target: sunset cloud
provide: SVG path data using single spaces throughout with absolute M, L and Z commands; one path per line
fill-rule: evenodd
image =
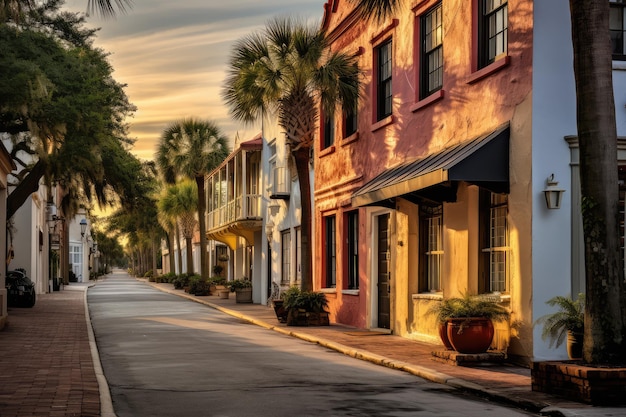
M 131 138 L 137 139 L 132 152 L 142 159 L 152 159 L 161 133 L 170 123 L 185 117 L 196 117 L 210 119 L 217 123 L 232 143 L 237 132 L 242 140 L 251 138 L 259 132 L 261 125 L 247 126 L 231 119 L 220 95 L 232 46 L 237 39 L 264 27 L 265 23 L 274 16 L 287 15 L 319 22 L 322 17 L 324 0 L 282 0 L 268 1 L 228 0 L 224 1 L 186 0 L 175 2 L 168 0 L 135 0 L 132 9 L 113 20 L 103 20 L 96 16 L 88 17 L 90 26 L 102 28 L 97 35 L 95 45 L 110 53 L 109 60 L 114 69 L 114 77 L 118 82 L 127 84 L 126 92 L 130 100 L 138 109 L 133 118 L 129 119 Z M 86 11 L 87 0 L 68 0 L 66 6 L 73 11 Z

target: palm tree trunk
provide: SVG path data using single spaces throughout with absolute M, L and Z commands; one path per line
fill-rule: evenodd
M 200 235 L 200 263 L 201 275 L 203 279 L 209 279 L 209 269 L 207 252 L 206 221 L 205 214 L 206 208 L 204 176 L 197 176 L 195 177 L 198 193 L 198 215 Z
M 178 222 L 176 224 L 176 241 L 177 251 L 176 255 L 178 259 L 178 269 L 177 274 L 182 274 L 182 248 L 181 241 L 180 228 Z
M 580 162 L 583 226 L 585 239 L 586 307 L 585 312 L 584 361 L 590 363 L 623 363 L 626 356 L 626 298 L 623 265 L 620 257 L 618 195 L 617 139 L 612 77 L 612 53 L 609 35 L 609 3 L 605 0 L 570 0 L 576 88 L 578 137 L 580 149 Z
M 157 249 L 156 238 L 152 238 L 152 262 L 153 276 L 157 277 Z
M 174 252 L 174 247 L 172 243 L 172 235 L 171 231 L 170 231 L 166 233 L 166 242 L 168 250 L 169 258 L 169 263 L 167 271 L 165 271 L 165 265 L 163 265 L 164 271 L 164 273 L 168 273 L 173 272 L 175 273 Z M 174 266 L 174 268 L 171 267 Z
M 293 152 L 296 168 L 298 174 L 301 202 L 301 273 L 302 277 L 301 288 L 304 291 L 313 291 L 312 268 L 312 263 L 310 241 L 312 226 L 312 218 L 309 165 L 310 157 L 310 149 L 307 147 L 303 147 Z
M 193 259 L 192 237 L 187 237 L 185 238 L 186 244 L 186 251 L 187 269 L 187 273 L 190 274 L 194 274 Z

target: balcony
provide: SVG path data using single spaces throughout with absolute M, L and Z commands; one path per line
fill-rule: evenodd
M 261 167 L 261 156 L 262 142 L 260 136 L 255 139 L 241 144 L 221 165 L 207 176 L 205 183 L 207 190 L 207 212 L 206 216 L 207 228 L 207 238 L 225 243 L 232 249 L 236 250 L 239 239 L 244 238 L 249 246 L 254 244 L 254 233 L 261 230 L 263 224 L 261 209 L 262 196 L 258 193 L 260 189 Z

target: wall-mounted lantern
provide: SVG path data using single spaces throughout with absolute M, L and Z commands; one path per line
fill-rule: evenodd
M 87 226 L 88 224 L 86 219 L 84 217 L 82 220 L 81 218 L 80 225 L 81 233 L 81 237 L 84 237 L 86 232 Z
M 561 204 L 563 194 L 565 190 L 558 188 L 558 181 L 555 181 L 553 173 L 546 179 L 546 187 L 543 192 L 545 197 L 546 203 L 548 209 L 559 209 Z

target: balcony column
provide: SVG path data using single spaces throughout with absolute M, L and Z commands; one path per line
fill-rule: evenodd
M 242 172 L 241 186 L 242 194 L 242 205 L 243 213 L 242 211 L 243 217 L 249 217 L 248 205 L 248 201 L 247 178 L 248 180 L 247 173 L 247 151 L 241 152 L 242 162 L 241 160 Z

